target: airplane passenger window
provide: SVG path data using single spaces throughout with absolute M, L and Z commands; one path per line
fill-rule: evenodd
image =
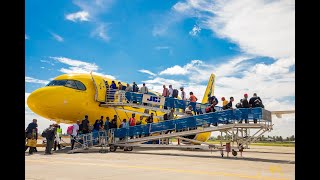
M 86 90 L 86 87 L 85 86 L 82 82 L 78 81 L 75 80 L 75 82 L 79 90 Z
M 73 89 L 78 89 L 77 86 L 73 80 L 68 80 L 65 85 L 66 87 L 75 88 Z

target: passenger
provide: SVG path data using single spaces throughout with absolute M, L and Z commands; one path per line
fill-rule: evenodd
M 115 81 L 112 81 L 110 88 L 115 90 L 116 88 L 117 90 L 117 87 L 115 83 Z
M 94 131 L 99 131 L 100 127 L 100 125 L 99 120 L 96 120 L 94 124 L 93 131 L 96 132 Z
M 121 128 L 128 128 L 128 125 L 126 119 L 123 119 L 123 120 L 120 126 L 118 127 Z
M 196 110 L 196 101 L 199 99 L 195 98 L 197 97 L 193 95 L 193 92 L 188 93 L 190 94 L 189 101 L 190 101 L 190 105 L 191 105 L 193 110 L 195 114 L 197 113 Z
M 79 125 L 78 135 L 79 134 L 83 134 L 83 126 L 81 122 Z
M 33 135 L 33 134 L 31 133 L 36 132 L 36 140 L 38 136 L 37 129 L 37 119 L 33 119 L 31 123 L 29 123 L 28 127 L 26 129 L 26 138 L 28 139 L 32 139 Z M 35 150 L 35 148 L 34 147 L 30 147 L 26 145 L 25 148 L 25 152 L 29 147 L 29 154 L 32 154 Z
M 259 98 L 255 92 L 253 95 L 254 96 L 250 98 L 249 103 L 250 107 L 255 108 L 255 107 L 259 107 L 264 108 L 264 106 L 261 99 L 260 100 L 260 96 Z M 254 118 L 253 121 L 254 119 L 254 123 L 257 123 L 257 119 Z
M 73 128 L 71 136 L 71 150 L 75 149 L 74 148 L 75 139 L 78 134 L 80 122 L 80 120 L 76 120 L 78 121 L 73 125 Z
M 169 92 L 168 87 L 167 89 L 165 85 L 163 85 L 163 91 L 162 96 L 165 97 L 169 97 Z
M 146 120 L 147 123 L 150 124 L 148 123 L 153 123 L 153 116 L 154 114 L 152 112 L 151 114 Z
M 249 108 L 250 106 L 248 100 L 248 94 L 244 94 L 244 98 L 242 100 L 242 108 Z M 248 124 L 248 114 L 245 112 L 244 114 L 243 112 L 241 116 L 242 118 L 239 122 L 240 123 L 242 123 L 243 118 L 244 119 L 246 124 L 247 122 Z
M 189 116 L 193 116 L 192 112 L 193 110 L 192 106 L 190 104 L 185 110 L 186 115 Z
M 110 124 L 109 120 L 110 122 L 109 117 L 106 117 L 106 120 L 104 126 L 104 128 L 107 132 L 109 129 L 109 122 Z
M 253 97 L 251 97 L 249 101 L 250 107 L 255 108 L 256 107 L 260 107 L 264 108 L 264 106 L 261 99 L 260 100 L 260 96 L 259 98 L 255 92 L 253 95 Z
M 62 130 L 60 126 L 61 125 L 57 125 L 56 132 L 56 137 L 54 143 L 54 150 L 52 151 L 56 151 L 56 147 L 58 146 L 59 151 L 61 148 L 61 144 Z
M 122 90 L 123 84 L 122 86 L 121 82 L 118 82 L 118 90 Z
M 174 119 L 174 108 L 171 108 L 170 111 L 167 116 L 168 120 L 170 120 Z
M 145 85 L 145 83 L 143 83 L 143 87 L 141 87 L 140 92 L 140 93 L 144 94 L 148 94 L 148 89 Z M 147 103 L 143 103 L 143 105 L 147 105 Z
M 226 109 L 234 109 L 232 107 L 232 103 L 234 100 L 234 98 L 232 97 L 230 97 L 230 101 L 229 102 L 226 106 Z
M 169 97 L 169 92 L 168 87 L 167 89 L 165 85 L 163 85 L 163 91 L 162 96 L 165 97 Z M 167 106 L 164 106 L 164 109 L 167 109 Z
M 196 102 L 198 99 L 197 100 L 196 96 L 193 95 L 193 92 L 188 93 L 190 94 L 189 100 L 191 101 L 189 102 Z
M 227 106 L 228 102 L 225 98 L 226 97 L 223 97 L 221 98 L 222 102 L 222 107 L 225 111 L 226 108 L 226 104 Z
M 244 98 L 242 100 L 242 108 L 249 108 L 250 106 L 248 100 L 248 94 L 244 94 Z
M 107 90 L 109 87 L 108 81 L 105 81 L 105 86 Z
M 100 126 L 104 126 L 103 118 L 104 118 L 102 115 L 99 121 Z
M 131 92 L 132 90 L 132 86 L 131 88 L 130 84 L 127 84 L 125 91 L 127 92 Z
M 210 106 L 206 108 L 206 113 L 211 112 L 215 112 L 216 110 L 215 111 L 215 107 L 218 103 L 218 99 L 214 96 L 212 96 L 208 98 L 208 101 L 210 105 L 208 105 Z
M 129 120 L 129 126 L 132 127 L 130 126 L 135 126 L 136 124 L 135 114 L 133 113 L 131 118 Z
M 242 108 L 242 101 L 244 100 L 240 99 L 240 103 L 239 101 L 235 106 L 237 108 Z
M 140 92 L 140 93 L 144 94 L 148 94 L 148 89 L 145 85 L 145 83 L 143 83 L 143 87 L 141 87 Z
M 114 115 L 114 118 L 111 120 L 110 129 L 113 128 L 117 128 L 118 127 L 117 124 L 117 115 Z
M 52 124 L 54 125 L 50 125 L 49 128 L 48 128 L 44 130 L 46 133 L 46 144 L 45 155 L 47 155 L 52 154 L 51 150 L 53 146 L 55 134 L 56 134 L 56 125 Z
M 181 93 L 181 99 L 183 100 L 187 100 L 186 97 L 186 95 L 184 91 L 184 87 L 180 87 Z
M 85 119 L 83 120 L 82 121 L 82 133 L 85 134 L 89 133 L 89 129 L 90 123 L 89 125 L 88 115 L 85 115 Z
M 142 124 L 143 116 L 140 116 L 140 118 L 136 120 L 136 125 L 141 125 Z
M 133 82 L 133 86 L 132 91 L 134 92 L 138 92 L 139 90 L 139 88 L 135 82 Z
M 169 97 L 173 97 L 173 90 L 172 85 L 169 85 Z

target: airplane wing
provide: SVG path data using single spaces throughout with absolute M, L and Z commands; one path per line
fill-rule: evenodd
M 282 115 L 285 114 L 290 114 L 295 113 L 295 110 L 287 110 L 285 111 L 271 111 L 272 116 L 273 115 L 276 115 L 276 117 L 281 118 L 282 118 Z

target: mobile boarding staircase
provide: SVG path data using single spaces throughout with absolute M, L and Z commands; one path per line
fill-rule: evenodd
M 172 148 L 183 148 L 216 149 L 221 152 L 222 157 L 226 147 L 220 138 L 220 145 L 215 145 L 200 141 L 184 138 L 184 136 L 195 135 L 201 133 L 219 131 L 222 138 L 224 133 L 230 137 L 227 141 L 232 143 L 232 149 L 239 149 L 240 147 L 244 149 L 248 148 L 249 144 L 253 142 L 263 134 L 268 131 L 272 130 L 272 126 L 271 112 L 261 108 L 244 108 L 228 110 L 223 110 L 219 107 L 216 108 L 217 112 L 207 113 L 203 113 L 203 111 L 208 104 L 193 103 L 171 98 L 165 98 L 165 105 L 168 107 L 173 107 L 177 109 L 183 109 L 189 104 L 195 107 L 196 111 L 200 113 L 199 115 L 190 116 L 172 120 L 168 120 L 157 123 L 152 123 L 144 125 L 137 125 L 132 127 L 124 128 L 111 129 L 107 131 L 103 131 L 95 132 L 79 136 L 79 141 L 77 141 L 80 147 L 69 152 L 82 152 L 85 150 L 96 147 L 100 148 L 99 152 L 107 152 L 107 146 L 111 152 L 115 152 L 118 147 L 122 148 L 126 151 L 132 151 L 134 147 L 148 147 L 155 148 L 159 147 Z M 137 106 L 142 108 L 142 95 L 137 93 L 127 92 L 125 94 L 126 98 L 124 100 L 128 102 L 115 102 L 113 105 L 111 101 L 105 105 L 109 106 L 130 106 L 130 104 L 135 104 L 132 106 Z M 169 138 L 176 138 L 196 144 L 203 144 L 201 145 L 167 145 L 163 142 Z M 252 135 L 250 135 L 250 129 L 254 129 L 257 131 Z M 247 119 L 248 123 L 243 124 L 238 122 L 244 120 Z M 157 142 L 157 144 L 144 144 L 147 142 Z M 253 123 L 254 119 L 258 123 Z M 101 143 L 101 139 L 105 142 Z

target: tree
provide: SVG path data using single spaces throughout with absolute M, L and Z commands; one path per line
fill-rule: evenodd
M 280 140 L 282 143 L 283 139 L 281 135 L 279 138 L 279 142 Z

